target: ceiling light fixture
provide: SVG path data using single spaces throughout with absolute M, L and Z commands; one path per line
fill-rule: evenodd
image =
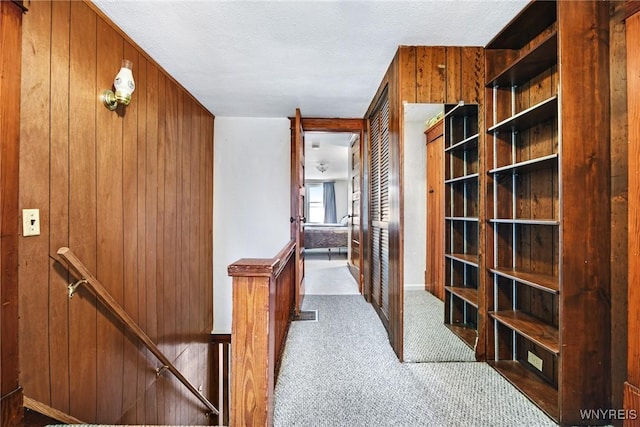
M 324 162 L 319 162 L 316 167 L 319 172 L 324 173 L 327 169 L 328 171 L 328 164 Z
M 126 105 L 130 104 L 131 96 L 135 89 L 135 84 L 132 73 L 132 63 L 130 60 L 124 59 L 120 70 L 114 80 L 115 93 L 110 90 L 103 91 L 101 98 L 106 108 L 112 111 L 116 109 L 118 104 Z

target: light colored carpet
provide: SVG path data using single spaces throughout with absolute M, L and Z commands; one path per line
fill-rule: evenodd
M 308 295 L 350 295 L 359 294 L 358 285 L 348 269 L 346 259 L 329 261 L 326 259 L 321 259 L 305 260 L 305 293 Z
M 399 362 L 389 344 L 386 332 L 372 307 L 360 296 L 321 296 L 309 295 L 302 306 L 306 310 L 319 310 L 319 322 L 293 322 L 290 329 L 275 392 L 274 426 L 283 426 L 461 426 L 500 426 L 531 425 L 540 427 L 556 425 L 485 363 L 445 363 L 403 364 Z
M 405 290 L 404 301 L 404 356 L 405 362 L 439 362 L 462 361 L 475 361 L 475 356 L 473 350 L 447 328 L 443 325 L 444 317 L 444 303 L 428 292 L 423 290 Z
M 292 322 L 289 332 L 275 392 L 274 426 L 419 426 L 431 424 L 437 421 L 428 405 L 429 397 L 414 379 L 412 374 L 397 359 L 388 343 L 387 335 L 372 307 L 360 296 L 320 296 L 310 295 L 305 298 L 303 310 L 319 310 L 319 322 Z
M 438 398 L 433 403 L 432 409 L 445 421 L 441 426 L 495 427 L 532 426 L 541 427 L 557 425 L 486 363 L 476 362 L 451 362 L 449 363 L 430 363 L 406 364 L 408 370 L 412 372 L 417 380 Z

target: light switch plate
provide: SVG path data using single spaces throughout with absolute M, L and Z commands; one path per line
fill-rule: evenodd
M 40 222 L 39 209 L 23 209 L 22 213 L 23 227 L 23 237 L 31 236 L 35 236 L 40 235 Z
M 536 355 L 530 351 L 528 351 L 528 362 L 533 366 L 540 371 L 542 371 L 543 367 L 543 360 Z

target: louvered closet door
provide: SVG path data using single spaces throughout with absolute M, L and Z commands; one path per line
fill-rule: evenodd
M 389 233 L 388 229 L 389 215 L 389 103 L 386 95 L 380 106 L 371 119 L 370 126 L 370 193 L 369 213 L 371 236 L 371 280 L 372 302 L 387 329 L 389 325 Z

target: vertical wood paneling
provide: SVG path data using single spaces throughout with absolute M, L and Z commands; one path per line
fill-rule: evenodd
M 146 264 L 146 285 L 147 295 L 146 299 L 147 315 L 147 333 L 151 339 L 160 344 L 158 339 L 157 300 L 156 276 L 157 272 L 156 264 L 157 242 L 157 189 L 158 173 L 157 169 L 158 159 L 158 69 L 154 64 L 147 63 L 147 88 L 146 93 L 147 97 L 146 128 L 146 145 L 145 210 Z
M 206 145 L 205 156 L 205 172 L 206 184 L 205 188 L 206 212 L 203 222 L 205 229 L 205 244 L 206 248 L 205 261 L 202 267 L 206 272 L 206 276 L 203 285 L 205 292 L 205 297 L 204 299 L 205 307 L 209 307 L 213 305 L 213 254 L 213 222 L 214 208 L 213 204 L 214 184 L 213 179 L 214 157 L 214 120 L 206 111 L 204 115 L 206 124 L 205 129 L 206 131 L 204 139 Z M 203 332 L 209 331 L 213 329 L 213 310 L 205 309 L 207 316 Z M 210 375 L 207 379 L 211 379 Z
M 481 100 L 484 87 L 484 49 L 477 47 L 463 47 L 461 50 L 461 80 L 460 99 L 468 103 L 477 103 Z M 485 129 L 481 127 L 480 129 Z
M 562 170 L 560 179 L 564 188 L 589 188 L 589 193 L 565 191 L 562 196 L 562 224 L 580 224 L 580 227 L 563 227 L 562 274 L 574 286 L 563 286 L 560 311 L 565 320 L 561 326 L 562 367 L 580 366 L 587 368 L 577 372 L 571 369 L 560 369 L 560 400 L 562 404 L 561 422 L 569 424 L 580 422 L 579 409 L 589 407 L 594 402 L 610 403 L 610 383 L 601 379 L 610 377 L 610 312 L 601 308 L 610 306 L 610 187 L 609 183 L 610 171 L 609 49 L 609 5 L 601 2 L 557 2 L 558 14 L 559 52 L 565 52 L 559 69 L 562 93 L 570 96 L 570 101 L 565 98 L 560 112 L 562 122 L 573 124 L 562 128 Z M 586 336 L 569 332 L 577 324 L 589 324 L 594 331 Z M 579 54 L 565 54 L 576 49 L 576 40 L 581 40 Z M 584 93 L 585 85 L 595 89 Z
M 47 268 L 34 268 L 35 265 L 48 266 L 49 236 L 49 146 L 50 58 L 51 32 L 34 32 L 34 28 L 42 27 L 51 28 L 51 3 L 38 3 L 30 12 L 30 18 L 24 20 L 24 44 L 23 65 L 24 81 L 33 83 L 23 84 L 21 96 L 22 100 L 33 99 L 29 106 L 21 112 L 20 156 L 22 164 L 20 168 L 20 208 L 40 208 L 41 235 L 20 239 L 20 258 L 29 260 L 33 265 L 21 261 L 19 269 L 20 318 L 30 318 L 31 322 L 20 322 L 20 336 L 32 337 L 29 341 L 22 340 L 21 351 L 22 382 L 32 386 L 28 391 L 29 396 L 47 404 L 51 404 L 49 347 L 49 319 L 48 315 L 49 297 Z M 31 318 L 34 311 L 45 314 Z M 42 381 L 35 380 L 42 374 Z
M 69 113 L 70 117 L 69 142 L 69 245 L 89 269 L 95 271 L 96 267 L 96 186 L 86 184 L 96 182 L 96 110 L 99 105 L 95 98 L 96 90 L 95 76 L 97 71 L 95 51 L 97 18 L 85 3 L 71 1 L 70 40 L 70 81 L 74 81 L 74 90 L 69 92 Z M 81 420 L 96 420 L 97 362 L 96 358 L 97 346 L 96 328 L 97 324 L 96 298 L 81 288 L 70 305 L 69 313 L 70 335 L 69 343 L 70 351 L 70 414 Z M 27 387 L 32 384 L 25 383 L 25 390 L 29 393 Z M 22 336 L 22 343 L 28 337 Z
M 122 173 L 123 209 L 122 216 L 124 233 L 123 250 L 123 307 L 136 323 L 141 324 L 141 318 L 138 297 L 139 286 L 138 277 L 138 148 L 138 113 L 140 109 L 140 102 L 132 102 L 126 109 L 123 117 L 122 150 Z M 124 341 L 122 387 L 122 410 L 130 413 L 128 422 L 136 422 L 136 411 L 129 411 L 130 407 L 135 404 L 138 388 L 138 360 L 141 354 L 142 346 L 127 332 Z M 132 61 L 132 68 L 135 75 L 140 76 L 138 53 L 132 45 L 125 41 L 123 57 Z M 140 93 L 136 90 L 136 99 Z
M 445 91 L 445 102 L 454 104 L 461 100 L 463 100 L 462 95 L 462 48 L 458 47 L 446 47 L 445 55 L 446 57 L 446 68 Z
M 194 105 L 192 119 L 191 147 L 190 168 L 191 175 L 190 180 L 191 207 L 190 212 L 192 212 L 189 231 L 190 237 L 189 253 L 190 279 L 193 283 L 199 282 L 200 278 L 198 267 L 198 240 L 200 231 L 198 225 L 198 218 L 200 203 L 200 197 L 198 189 L 199 171 L 199 159 L 200 155 L 198 147 L 198 142 L 200 138 L 199 119 L 199 108 Z M 189 289 L 190 303 L 189 315 L 190 321 L 189 333 L 197 333 L 199 324 L 198 318 L 195 314 L 197 313 L 201 296 L 196 286 Z
M 407 46 L 400 57 L 399 62 L 400 73 L 399 74 L 400 78 L 399 83 L 400 90 L 399 95 L 403 103 L 413 103 L 417 102 L 417 85 L 415 84 L 416 80 L 417 66 L 417 48 L 414 46 Z
M 207 230 L 206 211 L 206 173 L 205 167 L 206 163 L 206 120 L 204 108 L 200 107 L 199 112 L 200 122 L 198 126 L 201 130 L 199 142 L 200 153 L 199 158 L 199 168 L 200 176 L 198 185 L 198 189 L 200 194 L 199 217 L 199 226 L 200 224 L 198 248 L 199 246 L 199 263 L 198 267 L 199 279 L 199 284 L 204 284 L 207 276 L 205 266 L 208 262 L 205 260 L 206 254 L 206 240 L 208 236 Z M 203 292 L 198 300 L 200 304 L 197 311 L 199 313 L 204 313 L 207 305 L 206 297 L 209 292 Z M 199 316 L 198 332 L 202 332 L 206 330 L 207 316 Z M 204 291 L 204 286 L 199 290 Z
M 628 187 L 629 191 L 628 208 L 628 253 L 629 257 L 628 270 L 628 329 L 627 378 L 628 384 L 625 393 L 625 408 L 640 411 L 640 401 L 638 389 L 640 385 L 640 336 L 637 332 L 640 325 L 640 272 L 640 145 L 640 99 L 636 96 L 628 96 L 627 100 L 628 114 L 628 129 L 636 130 L 628 133 Z M 636 13 L 626 20 L 627 72 L 627 94 L 631 95 L 640 93 L 640 13 Z M 629 425 L 638 425 L 630 422 Z
M 182 333 L 187 334 L 190 332 L 190 316 L 191 312 L 190 305 L 191 301 L 190 296 L 190 287 L 184 285 L 191 283 L 190 270 L 190 255 L 191 215 L 180 215 L 181 225 L 182 231 L 180 235 L 182 249 L 179 256 L 180 274 L 181 294 L 180 302 L 182 314 L 180 318 L 182 325 L 181 327 Z M 191 141 L 190 137 L 193 126 L 192 120 L 193 110 L 193 103 L 187 98 L 183 102 L 182 133 L 182 143 L 183 147 L 181 159 L 182 163 L 181 168 L 181 187 L 180 192 L 182 199 L 181 208 L 186 212 L 192 212 L 191 208 L 190 185 L 191 167 L 190 163 L 191 157 Z
M 122 177 L 123 167 L 122 120 L 106 108 L 98 108 L 96 118 L 96 168 L 97 256 L 96 277 L 103 283 L 106 290 L 122 305 L 123 299 L 123 240 L 124 235 L 123 220 L 123 182 Z M 119 418 L 122 411 L 122 399 L 106 399 L 102 396 L 122 396 L 123 354 L 123 327 L 102 306 L 98 304 L 97 328 L 98 354 L 97 365 L 97 388 L 101 393 L 97 399 L 97 421 L 102 422 Z M 100 88 L 109 86 L 119 69 L 123 53 L 123 42 L 121 37 L 101 19 L 97 20 L 97 77 L 95 93 L 100 93 Z
M 56 253 L 58 248 L 69 245 L 69 106 L 68 98 L 69 88 L 69 60 L 70 2 L 52 2 L 51 53 L 59 61 L 51 61 L 51 126 L 50 149 L 50 230 L 49 253 Z M 68 414 L 70 405 L 69 386 L 70 369 L 69 360 L 69 299 L 64 289 L 71 279 L 70 275 L 60 269 L 55 260 L 49 260 L 49 337 L 51 353 L 60 356 L 50 358 L 51 372 L 51 405 Z
M 19 387 L 19 354 L 18 329 L 19 305 L 18 282 L 19 268 L 18 251 L 19 245 L 18 214 L 20 134 L 19 125 L 19 117 L 21 93 L 20 85 L 22 11 L 14 3 L 0 2 L 0 81 L 0 168 L 0 254 L 0 337 L 0 425 L 21 425 L 23 416 L 22 403 L 22 391 Z
M 139 326 L 149 334 L 148 319 L 146 262 L 146 226 L 147 222 L 146 213 L 146 174 L 147 168 L 146 164 L 147 112 L 147 61 L 142 55 L 138 55 L 138 65 L 135 72 L 136 86 L 136 101 L 138 105 L 137 136 L 137 241 L 138 248 L 137 259 L 137 283 L 138 289 L 137 296 L 139 315 Z M 153 378 L 148 361 L 151 357 L 148 351 L 142 349 L 138 356 L 137 370 L 138 374 L 137 397 L 145 396 L 148 385 L 152 382 Z M 141 425 L 146 419 L 146 399 L 138 400 L 136 422 Z
M 177 234 L 177 224 L 176 181 L 177 175 L 176 171 L 177 157 L 176 151 L 177 129 L 177 89 L 174 83 L 167 79 L 166 84 L 165 141 L 164 202 L 165 221 L 164 226 L 164 246 L 162 258 L 164 265 L 164 286 L 163 293 L 164 297 L 165 335 L 165 353 L 172 361 L 178 356 L 174 333 L 176 330 L 176 266 L 175 261 L 177 257 L 176 246 Z M 169 420 L 174 419 L 179 403 L 178 399 L 171 399 L 166 406 L 168 411 L 167 416 Z M 166 391 L 176 390 L 177 386 Z
M 628 150 L 627 113 L 627 85 L 625 24 L 623 19 L 625 10 L 623 1 L 611 2 L 610 32 L 611 102 L 611 222 L 611 325 L 612 408 L 623 408 L 623 385 L 626 380 L 627 352 L 627 332 L 628 252 L 628 226 L 627 204 L 628 198 Z
M 61 246 L 71 247 L 121 305 L 162 348 L 170 360 L 179 362 L 185 376 L 208 391 L 210 363 L 208 340 L 212 316 L 212 281 L 213 117 L 88 3 L 71 1 L 35 2 L 27 16 L 22 48 L 30 53 L 24 59 L 21 135 L 24 140 L 20 205 L 41 210 L 41 236 L 21 238 L 21 290 L 22 328 L 28 331 L 21 335 L 24 361 L 21 378 L 26 394 L 87 422 L 187 425 L 206 423 L 203 406 L 168 373 L 154 375 L 159 363 L 82 287 L 70 301 L 66 294 L 66 284 L 75 279 L 62 264 L 47 258 Z M 123 58 L 132 60 L 136 87 L 130 105 L 112 112 L 103 107 L 98 94 L 111 86 Z
M 417 74 L 415 80 L 417 91 L 417 97 L 416 102 L 423 103 L 429 102 L 432 103 L 444 103 L 445 99 L 446 64 L 445 51 L 445 47 L 434 47 L 418 46 L 416 62 Z

